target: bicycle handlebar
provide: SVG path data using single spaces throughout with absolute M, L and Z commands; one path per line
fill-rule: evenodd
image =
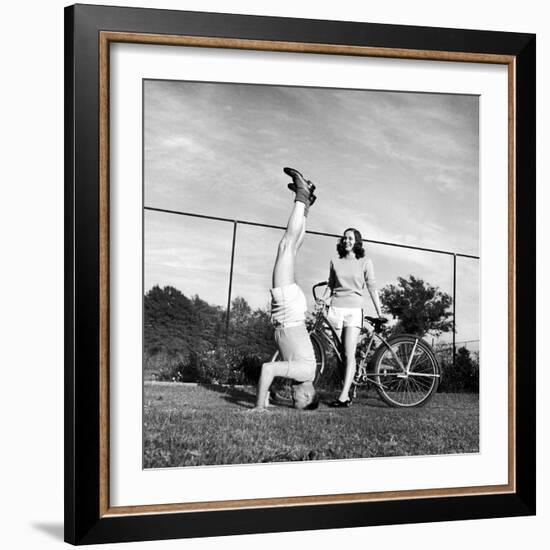
M 315 300 L 316 301 L 317 301 L 316 290 L 319 287 L 328 285 L 328 281 L 323 281 L 313 285 L 312 289 L 312 293 Z

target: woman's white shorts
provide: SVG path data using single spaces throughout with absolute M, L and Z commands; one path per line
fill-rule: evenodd
M 354 327 L 363 328 L 363 313 L 362 308 L 343 308 L 330 306 L 328 312 L 327 317 L 336 330 L 340 330 L 344 327 Z

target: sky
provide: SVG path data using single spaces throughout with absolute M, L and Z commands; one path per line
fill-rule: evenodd
M 174 81 L 144 81 L 144 205 L 152 207 L 280 226 L 285 226 L 294 197 L 286 187 L 289 179 L 282 171 L 283 166 L 295 167 L 316 184 L 318 199 L 308 216 L 308 230 L 336 234 L 353 225 L 366 239 L 479 255 L 479 157 L 478 96 Z M 233 223 L 145 211 L 145 292 L 155 284 L 175 286 L 187 295 L 197 294 L 209 302 L 226 306 L 228 293 Z M 237 225 L 232 296 L 244 296 L 254 308 L 268 306 L 270 278 L 281 230 Z M 450 256 L 366 243 L 367 255 L 373 259 L 379 288 L 411 273 L 452 293 L 452 260 Z M 479 261 L 457 258 L 457 338 L 467 340 L 479 338 Z M 308 235 L 298 257 L 297 279 L 308 295 L 312 284 L 327 278 L 329 261 L 335 254 L 336 238 Z

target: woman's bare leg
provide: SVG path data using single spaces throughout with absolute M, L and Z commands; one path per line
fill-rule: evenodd
M 343 330 L 343 344 L 345 352 L 345 356 L 346 368 L 344 382 L 340 396 L 337 398 L 342 402 L 349 400 L 349 393 L 354 377 L 356 369 L 356 361 L 355 356 L 358 339 L 360 332 L 360 328 L 356 327 L 345 327 Z

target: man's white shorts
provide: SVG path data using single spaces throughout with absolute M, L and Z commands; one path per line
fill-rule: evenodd
M 303 292 L 296 283 L 288 285 L 274 288 L 270 291 L 272 296 L 271 313 L 271 319 L 273 324 L 276 328 L 281 327 L 286 327 L 297 326 L 305 322 L 305 313 L 307 309 L 307 304 L 305 296 Z

